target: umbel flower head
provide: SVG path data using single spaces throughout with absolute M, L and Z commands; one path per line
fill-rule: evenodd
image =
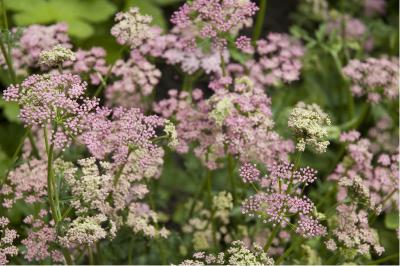
M 58 149 L 62 149 L 71 139 L 79 134 L 83 126 L 83 119 L 92 111 L 98 107 L 98 100 L 85 97 L 86 83 L 81 81 L 79 76 L 67 73 L 65 74 L 55 74 L 31 75 L 20 84 L 16 85 L 11 85 L 4 93 L 4 99 L 7 101 L 15 101 L 21 106 L 20 118 L 25 125 L 32 126 L 47 127 L 52 125 L 52 144 Z
M 111 30 L 111 34 L 117 38 L 117 42 L 122 45 L 128 45 L 132 48 L 136 48 L 140 46 L 147 39 L 152 38 L 152 32 L 149 25 L 152 21 L 152 17 L 147 15 L 141 15 L 138 7 L 133 7 L 127 12 L 120 12 L 116 14 L 115 19 L 117 23 L 113 26 Z
M 326 150 L 329 143 L 326 139 L 328 136 L 327 128 L 325 128 L 331 124 L 331 122 L 327 114 L 316 104 L 307 105 L 303 102 L 299 102 L 292 111 L 289 116 L 288 126 L 293 132 L 297 139 L 297 143 L 296 148 L 300 151 L 304 151 L 307 145 L 312 151 L 318 153 L 324 153 Z
M 50 67 L 57 66 L 58 66 L 67 61 L 74 61 L 76 60 L 75 53 L 68 48 L 66 48 L 60 45 L 58 45 L 49 50 L 42 51 L 39 56 L 39 64 Z

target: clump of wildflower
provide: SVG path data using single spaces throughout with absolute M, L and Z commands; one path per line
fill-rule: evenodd
M 326 234 L 326 229 L 318 221 L 314 216 L 315 205 L 308 197 L 302 194 L 306 186 L 316 180 L 316 171 L 308 167 L 296 170 L 292 164 L 286 163 L 277 163 L 267 168 L 269 173 L 260 179 L 260 172 L 256 173 L 255 168 L 251 169 L 252 176 L 258 176 L 258 178 L 253 180 L 254 184 L 260 186 L 263 190 L 257 190 L 256 194 L 246 199 L 242 204 L 242 213 L 254 217 L 261 219 L 265 223 L 271 223 L 275 226 L 279 224 L 282 228 L 286 227 L 289 223 L 293 226 L 295 217 L 299 217 L 295 231 L 304 237 L 309 238 Z M 246 163 L 243 167 L 246 169 L 250 167 Z
M 376 254 L 380 255 L 384 252 L 384 248 L 379 243 L 379 238 L 376 231 L 371 228 L 368 223 L 368 213 L 363 210 L 358 210 L 356 205 L 350 205 L 342 204 L 337 207 L 337 222 L 336 227 L 333 231 L 334 239 L 331 239 L 328 247 L 332 250 L 339 244 L 344 245 L 344 248 L 356 250 L 357 254 L 364 255 L 369 254 L 372 249 Z
M 252 161 L 261 162 L 271 165 L 275 159 L 287 160 L 287 154 L 293 150 L 292 142 L 283 140 L 273 129 L 274 124 L 271 117 L 270 100 L 262 89 L 253 87 L 253 84 L 249 78 L 244 77 L 235 80 L 232 91 L 226 89 L 230 85 L 229 81 L 225 86 L 216 88 L 217 92 L 208 100 L 203 99 L 203 93 L 198 89 L 194 90 L 191 95 L 185 92 L 170 91 L 170 98 L 156 104 L 154 110 L 169 119 L 173 118 L 177 121 L 176 125 L 179 139 L 178 152 L 185 153 L 189 151 L 189 147 L 194 143 L 194 153 L 211 169 L 219 168 L 218 159 L 230 154 L 237 156 L 244 161 Z
M 249 20 L 259 8 L 254 3 L 248 0 L 235 0 L 231 1 L 217 0 L 196 0 L 189 3 L 186 3 L 177 11 L 172 15 L 171 22 L 181 29 L 189 28 L 193 28 L 198 31 L 201 38 L 208 38 L 212 40 L 214 47 L 222 48 L 226 46 L 226 41 L 223 34 L 240 30 L 244 25 L 249 24 Z
M 93 47 L 89 50 L 78 50 L 75 54 L 76 60 L 63 63 L 64 71 L 69 71 L 75 74 L 85 77 L 85 80 L 89 80 L 91 84 L 95 85 L 99 85 L 102 81 L 103 78 L 107 75 L 109 67 L 106 64 L 105 55 L 106 57 L 106 52 L 103 48 L 99 47 Z
M 140 46 L 147 39 L 152 37 L 150 24 L 152 21 L 152 17 L 147 15 L 141 15 L 138 7 L 131 7 L 128 12 L 120 12 L 116 14 L 115 19 L 116 23 L 111 30 L 111 34 L 116 37 L 119 44 L 124 45 L 128 45 L 132 48 L 136 48 Z
M 254 53 L 254 49 L 251 43 L 251 39 L 246 36 L 240 36 L 235 42 L 236 47 L 240 50 L 245 53 L 250 54 Z
M 119 60 L 116 62 L 111 71 L 112 77 L 116 79 L 106 88 L 105 94 L 107 101 L 107 105 L 111 106 L 134 107 L 143 106 L 144 97 L 149 96 L 153 91 L 153 90 L 158 83 L 162 73 L 156 68 L 156 66 L 147 61 L 145 57 L 136 52 L 132 52 L 130 57 L 127 61 Z
M 137 49 L 143 54 L 158 58 L 164 59 L 167 64 L 174 65 L 179 65 L 182 71 L 191 75 L 196 73 L 197 71 L 202 70 L 207 74 L 215 74 L 219 75 L 222 74 L 221 64 L 221 60 L 228 61 L 229 57 L 229 52 L 225 48 L 222 52 L 212 47 L 208 51 L 204 51 L 201 47 L 197 48 L 188 49 L 187 44 L 187 38 L 194 38 L 195 34 L 193 31 L 188 32 L 175 27 L 167 34 L 161 34 L 161 29 L 157 28 L 151 28 L 155 33 L 155 37 L 146 41 L 146 43 Z
M 74 61 L 76 60 L 75 53 L 68 48 L 66 48 L 60 45 L 56 45 L 51 49 L 42 51 L 39 56 L 39 64 L 50 67 L 59 66 L 63 64 L 64 62 L 69 61 Z
M 16 46 L 11 51 L 13 59 L 14 68 L 19 72 L 26 72 L 26 68 L 31 67 L 39 67 L 39 61 L 41 51 L 49 50 L 58 45 L 67 48 L 71 48 L 70 40 L 67 33 L 68 27 L 66 23 L 58 23 L 50 26 L 36 25 L 32 25 L 23 30 L 22 36 Z
M 364 13 L 368 16 L 381 15 L 385 14 L 386 10 L 386 4 L 385 0 L 365 0 L 363 1 L 364 9 Z
M 291 112 L 289 116 L 288 126 L 293 132 L 297 139 L 297 143 L 296 148 L 300 151 L 304 151 L 307 145 L 313 151 L 317 153 L 324 153 L 326 150 L 329 143 L 326 139 L 328 136 L 327 128 L 331 123 L 331 122 L 327 114 L 323 112 L 321 108 L 317 104 L 307 105 L 303 102 L 299 102 Z
M 259 58 L 258 60 L 249 60 L 246 64 L 249 70 L 250 76 L 255 82 L 261 86 L 278 86 L 283 83 L 289 83 L 299 79 L 300 75 L 300 71 L 302 66 L 301 59 L 304 53 L 304 49 L 298 41 L 292 39 L 289 35 L 278 33 L 270 33 L 266 38 L 258 41 L 257 42 L 256 50 Z
M 352 82 L 351 92 L 356 96 L 359 97 L 366 95 L 369 102 L 378 103 L 384 98 L 391 100 L 393 100 L 397 98 L 399 94 L 398 89 L 399 85 L 397 77 L 399 73 L 398 66 L 398 58 L 387 59 L 385 58 L 367 58 L 364 62 L 356 59 L 350 61 L 348 65 L 344 67 L 343 72 Z
M 32 227 L 29 231 L 27 237 L 20 242 L 26 247 L 26 251 L 24 256 L 29 262 L 35 261 L 39 262 L 50 258 L 57 263 L 64 263 L 64 258 L 62 254 L 58 249 L 54 249 L 58 242 L 57 234 L 54 225 L 53 221 L 46 223 L 45 220 L 48 213 L 43 208 L 39 213 L 39 217 L 34 218 L 31 214 L 24 219 L 24 223 L 29 225 Z
M 103 228 L 102 223 L 106 222 L 107 220 L 106 216 L 100 214 L 95 216 L 91 217 L 80 216 L 73 221 L 68 226 L 66 230 L 65 236 L 60 237 L 60 243 L 64 246 L 70 248 L 78 246 L 91 246 L 98 241 L 107 237 L 107 231 Z
M 44 128 L 51 125 L 53 126 L 52 137 L 51 141 L 56 149 L 63 149 L 72 139 L 80 134 L 83 126 L 83 121 L 89 113 L 97 108 L 98 104 L 98 99 L 85 98 L 86 84 L 77 76 L 67 73 L 66 74 L 32 75 L 27 78 L 19 85 L 12 85 L 5 91 L 3 96 L 6 101 L 14 101 L 18 103 L 21 108 L 19 116 L 26 126 L 36 126 Z
M 9 222 L 8 218 L 4 217 L 0 217 L 0 265 L 7 265 L 9 262 L 8 258 L 11 257 L 16 256 L 18 253 L 18 249 L 17 247 L 13 245 L 13 243 L 18 236 L 17 232 L 15 230 L 7 228 Z
M 251 249 L 247 248 L 241 240 L 232 242 L 227 250 L 216 255 L 211 254 L 207 254 L 204 252 L 198 252 L 193 255 L 193 260 L 185 260 L 179 265 L 222 265 L 226 264 L 233 265 L 274 265 L 274 260 L 266 255 L 261 246 L 255 245 Z
M 30 161 L 22 164 L 15 169 L 10 171 L 8 179 L 9 184 L 3 184 L 0 190 L 0 194 L 4 197 L 2 205 L 7 208 L 11 208 L 15 204 L 17 200 L 23 199 L 27 203 L 31 204 L 35 203 L 40 202 L 47 196 L 47 161 L 43 160 L 31 159 Z

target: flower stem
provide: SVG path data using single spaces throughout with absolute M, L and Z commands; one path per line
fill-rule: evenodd
M 236 203 L 237 197 L 236 185 L 234 173 L 234 168 L 235 168 L 233 159 L 234 158 L 230 155 L 229 154 L 227 159 L 228 161 L 228 171 L 229 179 L 231 184 L 232 194 L 234 204 Z
M 264 22 L 267 4 L 267 0 L 260 0 L 260 8 L 258 12 L 254 29 L 252 39 L 253 44 L 255 44 L 259 39 L 261 35 Z
M 276 225 L 270 235 L 266 243 L 263 248 L 265 253 L 267 253 L 273 241 L 273 240 L 276 236 L 280 228 L 280 225 Z
M 293 241 L 291 241 L 291 244 L 289 248 L 276 260 L 275 264 L 278 265 L 284 260 L 284 258 L 288 256 L 299 243 L 301 240 L 301 238 L 297 238 Z

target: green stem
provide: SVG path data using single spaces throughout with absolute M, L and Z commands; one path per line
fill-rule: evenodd
M 369 262 L 368 265 L 377 265 L 381 263 L 385 262 L 389 260 L 394 259 L 399 257 L 399 256 L 398 252 L 397 254 L 395 254 L 382 258 Z
M 228 155 L 227 159 L 228 161 L 228 171 L 229 179 L 231 184 L 232 194 L 234 204 L 236 203 L 237 197 L 237 192 L 235 179 L 234 172 L 234 167 L 235 169 L 233 158 L 231 155 Z
M 195 197 L 192 202 L 191 206 L 189 210 L 188 220 L 192 217 L 196 204 L 198 200 L 201 196 L 206 188 L 207 188 L 208 180 L 209 176 L 211 175 L 211 171 L 207 170 L 207 175 L 204 177 L 203 182 L 200 189 L 197 193 Z
M 223 53 L 220 53 L 220 57 L 221 65 L 222 73 L 223 77 L 226 77 L 226 66 L 224 58 L 222 54 Z
M 265 253 L 267 253 L 273 241 L 273 240 L 276 236 L 280 228 L 280 225 L 276 225 L 271 233 L 271 234 L 268 239 L 266 243 L 263 248 Z
M 212 234 L 214 245 L 216 248 L 218 244 L 216 234 L 216 229 L 214 217 L 215 213 L 214 212 L 212 194 L 212 176 L 210 175 L 208 175 L 207 181 L 208 187 L 207 185 L 208 191 L 207 189 L 208 195 L 207 193 L 210 206 L 211 214 L 211 218 Z
M 363 105 L 359 115 L 355 117 L 351 120 L 339 126 L 340 130 L 342 131 L 346 131 L 352 129 L 358 128 L 362 123 L 367 116 L 367 115 L 369 112 L 370 107 L 369 104 L 364 104 L 366 105 Z
M 91 247 L 89 246 L 86 248 L 88 249 L 89 265 L 93 265 L 95 264 L 94 261 L 93 251 Z
M 16 77 L 15 73 L 13 69 L 12 60 L 8 53 L 7 54 L 6 48 L 2 40 L 0 38 L 0 49 L 6 62 L 8 72 L 9 72 L 10 79 L 13 84 L 16 84 Z
M 4 29 L 8 30 L 8 23 L 6 9 L 4 2 L 4 0 L 1 0 L 1 7 L 3 11 L 2 15 L 3 19 L 3 23 Z
M 284 259 L 286 257 L 292 252 L 295 247 L 297 247 L 298 244 L 301 240 L 301 238 L 297 238 L 296 240 L 292 241 L 292 243 L 288 249 L 276 260 L 275 265 L 279 265 Z
M 260 0 L 260 8 L 258 12 L 254 29 L 252 39 L 253 44 L 255 44 L 256 41 L 258 41 L 261 35 L 264 22 L 267 4 L 267 0 Z
M 11 163 L 9 168 L 6 173 L 4 177 L 1 181 L 1 184 L 4 184 L 7 180 L 8 176 L 10 172 L 17 160 L 19 156 L 19 154 L 23 146 L 25 140 L 29 133 L 29 129 L 28 128 L 22 137 L 19 144 L 18 145 L 16 150 L 15 150 L 13 155 L 11 159 Z

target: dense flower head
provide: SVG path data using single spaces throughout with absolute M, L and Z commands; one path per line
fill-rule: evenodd
M 13 170 L 9 174 L 9 184 L 3 184 L 0 190 L 0 194 L 4 197 L 2 205 L 7 208 L 11 208 L 15 204 L 17 200 L 21 199 L 25 202 L 29 204 L 40 202 L 47 196 L 47 160 L 42 160 L 32 159 L 28 163 L 24 163 L 19 166 Z
M 142 106 L 143 104 L 144 97 L 149 96 L 153 91 L 153 90 L 158 83 L 161 76 L 161 73 L 154 65 L 147 61 L 145 57 L 136 52 L 132 52 L 130 58 L 126 61 L 122 60 L 118 60 L 112 68 L 111 71 L 112 77 L 116 79 L 107 87 L 105 92 L 108 106 L 137 107 Z
M 207 254 L 204 252 L 198 252 L 193 255 L 193 259 L 183 261 L 180 265 L 222 265 L 226 264 L 233 265 L 274 265 L 274 260 L 268 256 L 263 250 L 261 246 L 255 244 L 251 249 L 247 248 L 244 242 L 236 240 L 232 242 L 227 250 L 216 255 L 211 254 Z
M 251 43 L 251 39 L 249 37 L 245 36 L 240 36 L 235 42 L 236 47 L 240 50 L 245 53 L 250 54 L 254 53 L 254 49 Z
M 265 223 L 271 223 L 275 226 L 279 224 L 283 228 L 289 225 L 293 228 L 293 217 L 299 216 L 296 228 L 296 232 L 307 238 L 325 234 L 327 229 L 314 218 L 315 205 L 308 197 L 302 194 L 305 186 L 315 181 L 316 177 L 316 171 L 308 167 L 296 170 L 292 164 L 285 162 L 280 163 L 276 163 L 268 168 L 268 174 L 260 178 L 260 172 L 255 168 L 247 163 L 242 166 L 240 170 L 241 175 L 243 176 L 243 170 L 246 170 L 245 174 L 249 175 L 250 171 L 252 176 L 252 182 L 258 183 L 262 190 L 246 199 L 242 204 L 242 213 L 254 217 L 261 219 Z
M 326 139 L 328 136 L 327 128 L 331 123 L 331 122 L 327 114 L 323 112 L 321 108 L 316 104 L 308 105 L 300 101 L 291 112 L 289 116 L 288 127 L 292 130 L 294 134 L 297 139 L 297 143 L 296 148 L 300 151 L 304 151 L 307 145 L 313 152 L 319 153 L 324 153 L 326 150 L 329 143 Z
M 61 66 L 64 62 L 69 61 L 73 61 L 76 59 L 75 54 L 76 53 L 72 52 L 69 48 L 66 48 L 60 45 L 56 45 L 51 49 L 42 51 L 39 56 L 39 64 L 45 66 L 51 67 L 56 66 Z
M 226 46 L 226 41 L 224 38 L 224 34 L 234 31 L 236 32 L 241 29 L 244 25 L 249 24 L 249 20 L 256 12 L 259 8 L 254 3 L 248 0 L 196 0 L 182 5 L 179 10 L 172 15 L 171 22 L 180 28 L 195 28 L 199 33 L 199 37 L 211 39 L 215 47 L 219 47 L 221 48 Z
M 352 82 L 351 91 L 356 97 L 367 96 L 368 102 L 377 103 L 383 100 L 383 99 L 394 100 L 398 97 L 399 93 L 398 88 L 399 88 L 398 77 L 399 73 L 398 66 L 398 58 L 393 58 L 389 59 L 385 58 L 367 58 L 366 60 L 362 61 L 355 59 L 351 60 L 348 65 L 344 67 L 343 72 Z
M 64 258 L 62 254 L 58 249 L 53 247 L 57 245 L 58 241 L 56 230 L 54 226 L 54 222 L 46 222 L 46 218 L 48 214 L 47 210 L 41 209 L 37 218 L 32 215 L 27 216 L 24 220 L 24 223 L 31 226 L 29 230 L 26 238 L 20 242 L 25 246 L 26 250 L 24 256 L 29 262 L 36 261 L 42 261 L 51 258 L 55 262 L 64 262 Z
M 204 100 L 200 90 L 194 90 L 191 95 L 185 92 L 170 91 L 170 98 L 156 104 L 154 110 L 167 118 L 173 117 L 177 122 L 177 129 L 179 140 L 177 151 L 183 153 L 188 152 L 191 145 L 195 143 L 194 152 L 211 169 L 218 167 L 218 159 L 224 157 L 226 153 L 239 156 L 244 161 L 254 160 L 268 164 L 272 164 L 275 159 L 287 159 L 287 154 L 293 150 L 292 142 L 283 140 L 273 129 L 274 124 L 271 118 L 270 100 L 262 90 L 252 86 L 252 82 L 247 78 L 236 79 L 232 93 L 223 87 L 208 100 Z
M 368 213 L 363 210 L 358 210 L 356 205 L 349 204 L 351 205 L 342 204 L 337 207 L 337 223 L 335 228 L 333 231 L 334 238 L 331 239 L 329 244 L 331 251 L 336 246 L 340 245 L 353 250 L 362 255 L 369 254 L 372 250 L 379 255 L 384 252 L 384 248 L 379 243 L 379 239 L 377 233 L 369 226 L 368 219 Z
M 364 0 L 363 3 L 364 7 L 364 11 L 367 16 L 381 15 L 385 14 L 386 10 L 386 1 L 384 0 Z
M 373 152 L 372 148 L 374 147 L 368 139 L 362 138 L 347 143 L 347 153 L 343 161 L 338 164 L 334 172 L 329 177 L 329 179 L 338 181 L 340 186 L 337 197 L 338 201 L 342 201 L 349 197 L 358 202 L 366 209 L 378 214 L 381 210 L 388 211 L 394 209 L 398 209 L 398 177 L 399 170 L 398 163 L 399 159 L 397 150 L 388 153 L 377 150 Z M 385 205 L 381 206 L 382 202 Z
M 202 69 L 207 74 L 222 74 L 221 65 L 221 52 L 213 48 L 208 51 L 204 51 L 201 47 L 193 47 L 188 50 L 188 39 L 193 38 L 193 31 L 184 31 L 178 28 L 173 28 L 169 34 L 161 34 L 161 29 L 157 28 L 151 28 L 155 36 L 151 39 L 147 40 L 145 44 L 139 47 L 138 49 L 142 54 L 164 59 L 167 64 L 175 65 L 179 65 L 182 71 L 191 75 Z M 226 49 L 222 51 L 222 59 L 228 62 L 229 54 Z
M 40 53 L 46 50 L 49 50 L 58 45 L 67 48 L 71 48 L 70 40 L 67 33 L 68 27 L 66 23 L 59 23 L 47 26 L 41 25 L 32 25 L 23 30 L 22 35 L 17 46 L 12 49 L 12 53 L 14 68 L 18 71 L 24 71 L 25 73 L 27 67 L 38 67 L 39 63 Z M 1 64 L 5 63 L 0 59 Z
M 250 76 L 254 81 L 261 86 L 275 86 L 280 85 L 283 83 L 290 83 L 299 79 L 302 66 L 301 59 L 304 53 L 304 48 L 299 42 L 291 38 L 289 35 L 280 33 L 269 33 L 266 38 L 257 41 L 256 52 L 258 56 L 258 60 L 251 60 L 246 63 L 246 65 L 249 70 Z
M 79 49 L 75 54 L 76 60 L 72 61 L 65 62 L 63 65 L 64 71 L 68 72 L 69 71 L 75 74 L 80 75 L 85 77 L 85 80 L 89 80 L 90 84 L 99 85 L 104 78 L 108 73 L 108 67 L 105 60 L 106 52 L 103 48 L 99 47 L 93 47 L 89 50 L 83 50 Z
M 260 172 L 256 167 L 256 165 L 249 163 L 245 163 L 240 167 L 239 172 L 239 173 L 242 178 L 243 182 L 248 183 L 256 182 L 259 180 L 260 176 Z
M 127 45 L 132 48 L 136 48 L 140 46 L 145 40 L 152 37 L 152 31 L 150 31 L 150 24 L 152 21 L 152 17 L 147 15 L 140 14 L 139 8 L 135 7 L 131 7 L 128 12 L 120 12 L 116 14 L 115 19 L 116 23 L 111 30 L 111 34 L 116 37 L 119 44 L 123 45 Z
M 17 255 L 18 253 L 18 249 L 15 245 L 14 247 L 14 242 L 18 236 L 17 232 L 15 230 L 7 228 L 9 224 L 9 222 L 8 218 L 1 216 L 0 217 L 0 265 L 7 265 L 9 262 L 9 258 Z
M 62 149 L 73 138 L 81 133 L 83 119 L 92 111 L 96 109 L 98 105 L 98 100 L 85 97 L 86 83 L 81 81 L 80 77 L 67 73 L 65 74 L 55 74 L 31 75 L 19 85 L 11 85 L 4 93 L 4 99 L 7 101 L 14 101 L 18 103 L 21 108 L 19 116 L 26 126 L 33 126 L 46 127 L 49 125 L 53 125 L 51 136 L 54 136 L 51 140 L 55 148 Z

